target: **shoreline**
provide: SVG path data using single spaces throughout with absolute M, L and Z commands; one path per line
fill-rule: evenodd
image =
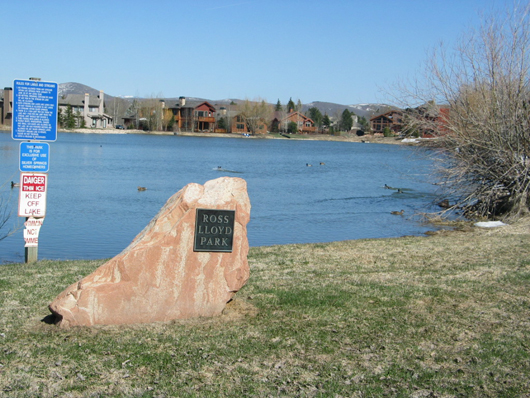
M 215 133 L 193 132 L 178 132 L 178 133 L 159 131 L 152 131 L 148 132 L 141 130 L 121 130 L 112 128 L 104 129 L 94 129 L 87 128 L 83 129 L 74 129 L 70 130 L 60 129 L 57 132 L 64 133 L 97 134 L 116 134 L 120 135 L 133 134 L 142 134 L 156 136 L 187 136 L 198 137 L 221 138 L 252 139 L 289 139 L 276 134 L 271 134 L 245 137 L 239 134 L 231 133 Z M 404 141 L 403 139 L 395 137 L 380 137 L 372 135 L 359 136 L 352 134 L 341 136 L 335 136 L 324 134 L 307 135 L 303 134 L 298 134 L 294 135 L 290 135 L 290 139 L 297 140 L 324 141 L 349 142 L 358 143 L 367 143 L 401 145 L 416 145 L 420 143 L 420 140 Z M 0 132 L 10 133 L 12 129 L 8 126 L 0 126 Z

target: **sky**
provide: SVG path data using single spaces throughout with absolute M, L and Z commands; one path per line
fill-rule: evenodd
M 479 26 L 482 14 L 513 5 L 513 0 L 184 0 L 96 0 L 84 1 L 0 0 L 2 15 L 2 48 L 1 86 L 12 87 L 13 80 L 34 77 L 58 83 L 74 82 L 84 84 L 113 96 L 164 97 L 195 97 L 216 100 L 231 98 L 287 103 L 291 99 L 305 103 L 321 101 L 343 104 L 389 103 L 389 89 L 399 81 L 418 74 L 432 49 L 441 43 L 451 47 L 466 31 Z

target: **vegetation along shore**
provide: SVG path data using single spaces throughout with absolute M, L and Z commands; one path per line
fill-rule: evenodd
M 0 397 L 84 397 L 309 396 L 357 397 L 376 396 L 439 397 L 529 397 L 530 349 L 529 345 L 530 303 L 528 292 L 530 281 L 530 218 L 524 218 L 513 224 L 493 229 L 481 229 L 468 225 L 457 230 L 424 237 L 409 237 L 250 248 L 251 278 L 221 316 L 216 318 L 130 326 L 61 329 L 45 322 L 50 301 L 67 286 L 101 265 L 105 261 L 43 261 L 33 264 L 5 264 L 0 275 Z
M 212 137 L 223 138 L 252 139 L 279 139 L 312 140 L 346 142 L 372 143 L 395 144 L 402 144 L 413 145 L 423 141 L 426 142 L 433 141 L 428 139 L 426 140 L 419 139 L 410 141 L 401 138 L 367 135 L 360 137 L 354 134 L 343 135 L 315 134 L 288 134 L 288 138 L 279 134 L 271 134 L 247 137 L 242 135 L 230 133 L 216 133 L 194 132 L 178 132 L 178 136 Z M 147 132 L 142 130 L 121 130 L 109 128 L 110 129 L 92 129 L 87 128 L 83 129 L 59 130 L 59 132 L 64 133 L 104 134 L 137 134 L 160 135 L 176 135 L 172 132 L 154 131 Z M 4 126 L 0 125 L 0 132 L 9 133 L 12 131 Z

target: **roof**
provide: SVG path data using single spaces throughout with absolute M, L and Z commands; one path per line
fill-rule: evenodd
M 237 110 L 226 110 L 226 114 L 223 114 L 221 110 L 217 110 L 217 112 L 218 116 L 227 117 L 233 118 L 241 114 L 241 111 Z
M 113 117 L 107 114 L 103 113 L 104 114 L 90 114 L 87 116 L 93 119 L 102 119 L 106 118 L 109 119 L 113 119 Z
M 304 120 L 309 120 L 313 125 L 314 123 L 314 121 L 312 119 L 297 111 L 298 112 L 292 112 L 288 114 L 284 117 L 283 116 L 282 121 L 289 119 L 296 115 L 300 117 Z
M 68 94 L 64 97 L 59 97 L 58 101 L 59 105 L 84 106 L 85 100 L 85 94 Z M 94 106 L 98 107 L 100 104 L 100 100 L 99 96 L 89 96 L 89 106 Z
M 171 109 L 190 108 L 194 109 L 202 105 L 203 104 L 205 104 L 210 107 L 214 111 L 215 111 L 215 107 L 207 101 L 201 100 L 186 100 L 184 106 L 181 106 L 179 102 L 171 101 L 172 102 L 164 101 L 166 104 L 166 108 Z
M 397 113 L 401 115 L 403 115 L 403 112 L 398 110 L 391 110 L 382 114 L 376 115 L 371 118 L 370 117 L 370 121 L 374 120 L 380 117 L 384 117 L 389 119 L 393 119 L 392 118 L 391 114 Z

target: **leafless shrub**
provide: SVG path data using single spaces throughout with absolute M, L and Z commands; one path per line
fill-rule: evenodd
M 15 221 L 13 225 L 9 227 L 8 223 L 12 218 L 15 211 L 11 206 L 11 198 L 13 193 L 11 189 L 10 191 L 7 182 L 0 185 L 0 240 L 2 240 L 13 234 L 22 228 L 22 226 L 20 222 Z
M 408 104 L 408 130 L 430 135 L 437 138 L 436 152 L 439 156 L 438 177 L 445 194 L 453 198 L 457 206 L 463 208 L 467 216 L 517 218 L 529 211 L 530 201 L 530 98 L 529 75 L 530 32 L 529 27 L 530 4 L 519 6 L 510 11 L 485 18 L 477 31 L 471 31 L 451 50 L 441 45 L 427 62 L 425 80 L 418 80 L 400 89 L 402 104 Z
M 266 101 L 262 99 L 258 99 L 253 101 L 247 99 L 241 104 L 240 109 L 240 113 L 247 125 L 247 127 L 251 134 L 256 134 L 260 129 L 260 125 L 264 125 L 272 118 L 273 108 Z

